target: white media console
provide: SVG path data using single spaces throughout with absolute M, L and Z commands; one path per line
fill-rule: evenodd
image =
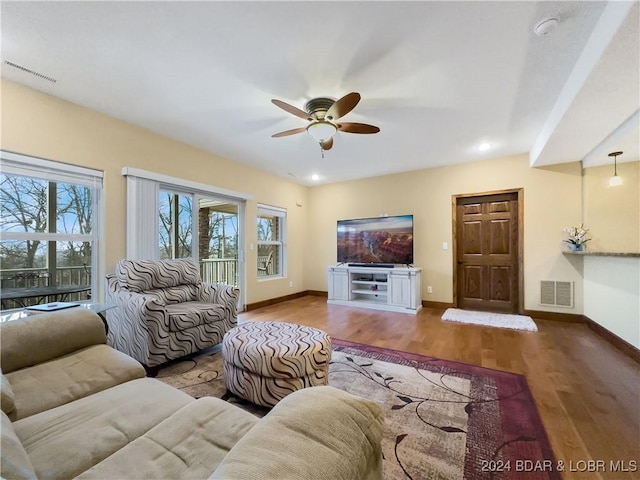
M 421 289 L 421 268 L 398 267 L 397 268 L 350 266 L 346 264 L 328 267 L 328 303 L 347 306 L 352 306 L 415 314 L 422 308 Z

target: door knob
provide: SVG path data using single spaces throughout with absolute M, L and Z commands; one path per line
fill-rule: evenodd
M 463 263 L 463 261 L 461 260 L 459 260 L 457 261 L 458 265 L 462 265 Z

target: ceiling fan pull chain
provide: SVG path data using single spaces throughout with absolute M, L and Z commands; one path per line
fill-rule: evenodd
M 319 142 L 320 147 L 321 151 L 321 158 L 325 159 L 324 158 L 324 154 L 325 150 L 324 150 L 322 142 Z

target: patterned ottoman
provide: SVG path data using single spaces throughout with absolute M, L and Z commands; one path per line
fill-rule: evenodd
M 280 322 L 250 322 L 237 326 L 226 333 L 222 343 L 222 351 L 224 359 L 224 380 L 227 389 L 236 395 L 259 405 L 270 407 L 292 392 L 306 387 L 324 385 L 328 384 L 328 368 L 331 357 L 331 338 L 324 332 L 315 328 Z

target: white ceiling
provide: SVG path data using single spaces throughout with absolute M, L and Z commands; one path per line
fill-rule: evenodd
M 3 63 L 1 75 L 8 79 L 107 114 L 211 152 L 309 186 L 313 172 L 325 183 L 530 152 L 531 165 L 538 166 L 584 159 L 587 166 L 609 163 L 606 152 L 623 149 L 620 162 L 638 160 L 639 73 L 638 2 L 493 1 L 357 2 L 1 2 L 2 58 L 57 80 L 54 84 Z M 319 96 L 339 98 L 354 90 L 362 95 L 361 103 L 341 120 L 374 124 L 382 130 L 374 135 L 336 134 L 333 148 L 322 159 L 319 147 L 307 133 L 274 139 L 271 134 L 305 125 L 305 121 L 274 106 L 270 101 L 274 97 L 302 109 L 308 99 Z M 558 17 L 558 27 L 546 36 L 534 35 L 533 26 L 546 17 Z M 494 144 L 491 150 L 481 153 L 476 148 L 482 141 Z

